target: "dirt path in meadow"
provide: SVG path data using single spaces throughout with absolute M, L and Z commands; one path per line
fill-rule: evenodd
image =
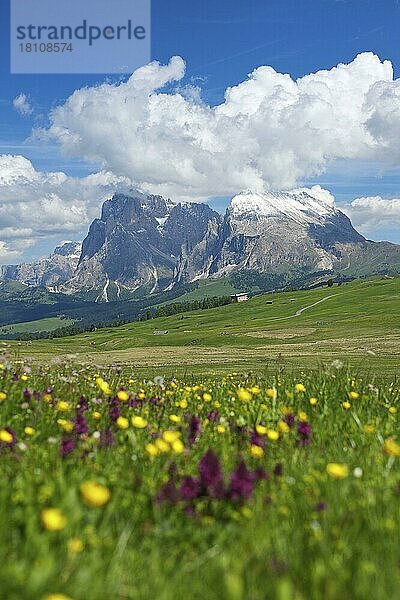
M 327 296 L 314 303 L 299 310 L 293 315 L 291 315 L 296 317 L 299 316 L 305 311 L 333 297 L 339 295 L 337 294 L 333 294 L 328 296 Z
M 271 318 L 268 322 L 273 322 L 278 321 L 285 320 L 297 317 L 302 315 L 303 312 L 327 300 L 331 298 L 340 295 L 338 294 L 332 294 L 321 299 L 308 306 L 304 307 L 293 314 L 288 316 L 282 317 Z

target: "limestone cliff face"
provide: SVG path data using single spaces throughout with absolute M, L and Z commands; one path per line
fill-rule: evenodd
M 100 218 L 93 221 L 82 244 L 67 242 L 57 248 L 49 258 L 30 264 L 1 267 L 0 278 L 4 280 L 17 280 L 29 285 L 42 285 L 54 291 L 83 294 L 92 300 L 107 301 L 130 297 L 133 292 L 144 294 L 170 289 L 177 284 L 203 279 L 225 277 L 234 272 L 248 270 L 259 273 L 301 275 L 322 271 L 341 272 L 366 275 L 382 272 L 400 272 L 400 246 L 383 242 L 376 243 L 367 240 L 354 229 L 349 219 L 333 205 L 329 195 L 319 188 L 260 194 L 244 192 L 234 196 L 223 217 L 204 203 L 174 203 L 161 197 L 134 192 L 129 195 L 116 194 L 103 204 Z

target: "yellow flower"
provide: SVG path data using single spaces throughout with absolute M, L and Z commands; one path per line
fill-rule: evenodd
M 80 489 L 82 497 L 86 505 L 90 507 L 99 507 L 103 506 L 108 503 L 111 497 L 111 493 L 109 489 L 105 486 L 95 481 L 87 481 L 81 484 Z
M 84 545 L 81 539 L 77 538 L 71 538 L 68 543 L 68 550 L 70 554 L 77 554 L 82 552 L 84 548 Z
M 290 427 L 289 426 L 285 421 L 281 420 L 279 420 L 277 424 L 278 428 L 279 431 L 283 433 L 287 433 L 290 431 Z
M 302 422 L 306 422 L 308 419 L 308 415 L 303 411 L 299 411 L 298 414 L 298 419 Z
M 101 418 L 101 413 L 97 411 L 94 411 L 92 414 L 93 419 L 98 420 L 102 419 Z
M 255 428 L 258 435 L 266 435 L 268 430 L 268 428 L 260 424 L 257 424 Z
M 56 508 L 44 508 L 41 513 L 41 520 L 43 527 L 50 531 L 59 531 L 65 528 L 67 524 L 67 520 L 63 513 L 60 509 Z
M 250 452 L 251 456 L 255 458 L 260 458 L 264 456 L 264 451 L 262 447 L 253 444 L 252 446 L 251 444 Z
M 96 383 L 100 390 L 106 395 L 111 396 L 112 394 L 112 392 L 109 385 L 103 378 L 99 377 L 97 378 L 96 379 Z
M 349 472 L 348 466 L 344 464 L 334 463 L 328 463 L 326 467 L 326 470 L 329 476 L 337 480 L 346 478 L 348 476 Z
M 133 426 L 136 428 L 142 429 L 147 427 L 148 423 L 147 420 L 140 416 L 132 416 L 132 417 L 131 421 Z
M 44 399 L 42 400 L 48 403 L 52 401 L 52 395 L 50 394 L 44 394 L 42 398 Z
M 252 396 L 251 392 L 243 388 L 238 388 L 237 393 L 238 399 L 244 402 L 248 402 L 251 401 L 252 397 Z
M 390 437 L 385 440 L 383 447 L 384 452 L 390 456 L 400 457 L 400 444 L 397 443 L 394 439 Z
M 265 393 L 267 397 L 272 399 L 276 399 L 277 395 L 277 392 L 275 388 L 268 388 Z
M 363 430 L 364 432 L 369 434 L 374 433 L 375 429 L 376 428 L 372 425 L 366 424 L 363 428 Z
M 70 407 L 69 403 L 65 401 L 58 401 L 56 407 L 57 410 L 64 412 L 68 411 Z
M 22 374 L 24 375 L 21 375 L 20 380 L 25 382 L 26 381 L 28 380 L 28 376 L 26 374 Z
M 72 600 L 72 598 L 62 593 L 49 593 L 51 594 L 47 594 L 41 598 L 43 599 L 41 600 Z
M 188 405 L 187 401 L 186 399 L 182 399 L 179 403 L 179 407 L 183 409 L 186 409 Z
M 342 407 L 346 409 L 347 410 L 351 408 L 351 403 L 347 401 L 345 401 L 342 403 Z
M 312 397 L 309 399 L 309 403 L 313 406 L 315 406 L 317 404 L 318 400 L 316 397 Z
M 218 433 L 224 433 L 226 430 L 225 426 L 223 425 L 218 425 L 216 429 Z
M 170 448 L 169 442 L 168 444 L 164 439 L 158 438 L 157 438 L 154 443 L 155 447 L 157 448 L 158 452 L 163 453 L 169 452 Z
M 127 429 L 129 426 L 129 420 L 126 418 L 122 416 L 121 416 L 117 418 L 116 423 L 119 429 Z
M 295 391 L 299 393 L 303 393 L 306 392 L 306 387 L 301 383 L 297 383 L 295 386 Z
M 181 435 L 180 432 L 169 430 L 168 430 L 163 433 L 162 437 L 164 441 L 170 444 L 179 439 Z
M 34 434 L 35 433 L 35 429 L 34 428 L 30 426 L 26 426 L 24 429 L 25 434 L 30 436 Z
M 129 400 L 129 393 L 123 390 L 119 390 L 117 393 L 117 397 L 120 401 L 124 401 L 124 402 Z
M 390 406 L 388 410 L 390 414 L 396 414 L 397 412 L 397 408 L 393 406 Z
M 2 391 L 0 391 L 0 401 L 2 401 L 6 400 L 7 396 L 7 393 Z
M 13 437 L 11 433 L 4 429 L 1 429 L 0 432 L 0 441 L 6 443 L 12 443 L 13 439 Z
M 352 391 L 348 394 L 350 398 L 351 399 L 355 400 L 359 398 L 359 393 L 354 391 Z
M 157 456 L 159 453 L 159 451 L 156 445 L 152 443 L 148 443 L 145 447 L 146 452 L 151 456 Z
M 74 424 L 72 422 L 65 419 L 60 419 L 57 419 L 57 423 L 61 426 L 64 431 L 68 433 L 72 432 L 74 428 Z
M 279 439 L 279 432 L 275 430 L 269 429 L 267 431 L 267 436 L 269 440 L 275 441 Z
M 141 400 L 145 399 L 145 397 L 146 397 L 144 392 L 142 391 L 141 391 L 137 394 L 137 398 Z
M 254 386 L 250 388 L 250 392 L 255 395 L 259 394 L 261 390 L 260 389 L 258 386 Z
M 212 395 L 209 393 L 205 392 L 203 395 L 203 400 L 206 402 L 211 402 L 212 400 Z
M 183 452 L 185 448 L 183 443 L 180 439 L 176 439 L 171 445 L 172 449 L 174 453 L 181 453 Z
M 178 416 L 173 414 L 174 415 L 170 415 L 169 418 L 170 421 L 175 423 L 179 423 L 181 420 L 182 419 Z

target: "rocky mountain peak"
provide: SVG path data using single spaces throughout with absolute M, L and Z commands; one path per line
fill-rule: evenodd
M 3 279 L 14 279 L 30 285 L 44 285 L 50 289 L 64 292 L 85 294 L 88 299 L 107 301 L 130 297 L 137 290 L 144 294 L 170 289 L 179 282 L 190 282 L 200 279 L 225 277 L 237 271 L 249 271 L 258 273 L 284 276 L 288 279 L 320 271 L 374 273 L 400 271 L 400 247 L 392 244 L 369 242 L 354 229 L 349 219 L 334 206 L 334 200 L 330 193 L 317 186 L 289 191 L 242 192 L 233 197 L 223 217 L 204 203 L 174 203 L 164 197 L 133 191 L 128 194 L 116 194 L 103 204 L 100 218 L 94 220 L 83 243 L 67 242 L 59 245 L 49 258 L 34 263 L 1 268 L 0 275 Z

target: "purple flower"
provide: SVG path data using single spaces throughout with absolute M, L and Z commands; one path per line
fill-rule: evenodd
M 314 511 L 317 512 L 322 512 L 326 510 L 327 506 L 327 504 L 323 501 L 318 501 L 314 506 Z
M 202 457 L 199 462 L 199 471 L 201 484 L 205 487 L 212 486 L 219 484 L 222 480 L 222 473 L 219 459 L 213 451 L 210 448 Z
M 180 495 L 178 490 L 174 481 L 170 480 L 162 486 L 157 495 L 156 500 L 157 504 L 161 504 L 165 502 L 168 502 L 172 504 L 176 504 L 179 500 Z
M 264 448 L 265 446 L 266 440 L 265 442 L 265 437 L 259 435 L 256 431 L 252 431 L 250 437 L 250 442 L 253 446 L 254 445 Z
M 294 413 L 288 413 L 290 414 L 286 414 L 283 418 L 283 421 L 287 423 L 287 425 L 291 428 L 293 427 L 295 423 L 296 417 Z
M 77 407 L 76 409 L 78 414 L 80 414 L 87 410 L 88 408 L 88 400 L 83 396 L 81 396 L 77 405 Z
M 130 399 L 128 402 L 128 406 L 131 408 L 135 408 L 142 405 L 140 404 L 142 404 L 140 400 L 131 398 Z
M 110 447 L 113 445 L 114 441 L 114 437 L 112 431 L 107 428 L 100 431 L 99 446 L 101 449 L 105 449 Z
M 73 438 L 70 437 L 62 439 L 59 451 L 62 458 L 64 458 L 68 455 L 74 450 L 75 446 L 75 441 Z
M 269 476 L 263 467 L 257 467 L 253 472 L 253 476 L 255 480 L 256 481 L 269 479 Z
M 32 397 L 33 391 L 28 388 L 24 388 L 23 393 L 22 391 L 23 397 L 27 400 L 28 400 Z
M 277 463 L 275 467 L 273 472 L 275 476 L 282 476 L 283 474 L 283 464 L 281 463 Z
M 109 415 L 111 419 L 111 420 L 116 421 L 121 415 L 121 411 L 119 407 L 115 405 L 112 405 L 109 409 Z
M 208 493 L 210 497 L 217 500 L 221 500 L 226 497 L 226 492 L 223 480 L 220 481 L 213 485 L 208 487 Z
M 308 422 L 300 422 L 298 425 L 297 430 L 299 435 L 298 444 L 300 446 L 305 446 L 309 445 L 311 441 L 311 437 L 312 429 L 311 424 Z
M 83 434 L 85 434 L 89 432 L 89 428 L 86 421 L 85 417 L 80 414 L 78 414 L 75 419 L 75 431 L 78 435 Z
M 161 401 L 161 399 L 160 398 L 156 396 L 152 396 L 149 401 L 151 404 L 156 405 L 160 403 Z
M 210 411 L 209 411 L 207 415 L 207 419 L 211 422 L 217 421 L 219 418 L 219 412 L 214 410 Z
M 232 472 L 230 480 L 230 488 L 228 492 L 228 497 L 234 500 L 247 500 L 252 496 L 254 485 L 254 475 L 247 467 L 243 460 L 238 465 L 236 469 Z
M 189 420 L 189 431 L 188 440 L 190 444 L 194 444 L 195 443 L 197 438 L 201 431 L 201 422 L 200 418 L 192 414 Z
M 182 482 L 180 489 L 180 495 L 181 499 L 186 501 L 190 501 L 194 499 L 198 496 L 200 492 L 200 488 L 198 480 L 197 480 L 191 476 L 184 476 Z

